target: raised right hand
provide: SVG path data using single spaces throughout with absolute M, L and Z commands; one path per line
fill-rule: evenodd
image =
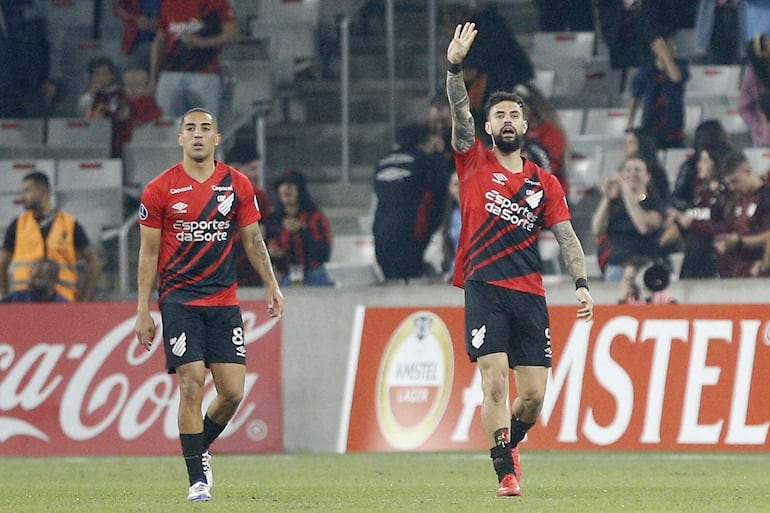
M 462 25 L 458 24 L 455 30 L 454 36 L 447 49 L 447 59 L 452 64 L 461 64 L 473 43 L 478 32 L 475 28 L 475 23 L 471 22 L 467 22 Z

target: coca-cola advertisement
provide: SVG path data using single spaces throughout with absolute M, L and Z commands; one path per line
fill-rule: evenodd
M 8 456 L 151 454 L 177 454 L 179 450 L 177 415 L 179 396 L 176 378 L 165 369 L 160 313 L 152 312 L 158 326 L 152 350 L 147 352 L 137 341 L 134 332 L 136 304 L 127 302 L 86 304 L 0 305 L 0 454 Z M 268 316 L 265 301 L 245 301 L 241 304 L 247 353 L 247 367 L 244 397 L 238 411 L 213 448 L 217 453 L 262 453 L 282 451 L 281 322 Z M 206 386 L 204 408 L 214 399 L 215 391 L 209 376 Z

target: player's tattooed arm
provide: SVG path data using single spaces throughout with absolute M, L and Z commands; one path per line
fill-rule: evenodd
M 470 109 L 470 102 L 467 90 L 464 81 L 462 73 L 455 74 L 448 71 L 447 76 L 447 92 L 450 105 L 452 120 L 452 147 L 461 153 L 465 153 L 472 147 L 475 137 L 475 124 Z
M 563 221 L 554 225 L 550 228 L 560 246 L 561 255 L 570 274 L 575 280 L 587 277 L 584 252 L 581 244 L 570 221 Z
M 474 22 L 466 22 L 456 26 L 452 39 L 447 47 L 447 59 L 449 66 L 447 77 L 447 92 L 451 110 L 452 120 L 452 147 L 460 153 L 466 153 L 474 144 L 475 136 L 475 128 L 473 119 L 471 114 L 469 97 L 464 81 L 461 65 L 468 53 L 478 33 Z

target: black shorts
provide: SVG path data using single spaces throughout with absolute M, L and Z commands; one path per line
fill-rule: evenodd
M 464 284 L 465 304 L 465 346 L 470 359 L 473 363 L 481 356 L 494 353 L 507 353 L 510 368 L 520 365 L 529 366 L 551 367 L 551 350 L 549 320 L 546 302 L 543 296 L 514 290 L 476 281 L 469 281 Z
M 176 368 L 183 364 L 195 361 L 203 361 L 207 367 L 212 363 L 236 363 L 245 364 L 246 350 L 242 317 L 239 306 L 222 306 L 218 307 L 198 306 L 191 306 L 170 303 L 160 305 L 163 328 L 163 334 L 166 362 L 169 373 L 174 373 Z

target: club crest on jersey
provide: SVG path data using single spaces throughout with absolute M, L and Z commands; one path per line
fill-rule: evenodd
M 525 200 L 530 207 L 530 208 L 535 209 L 539 205 L 542 200 L 544 193 L 545 192 L 541 189 L 536 192 L 529 190 L 526 192 L 527 196 Z
M 232 209 L 235 197 L 234 193 L 227 195 L 218 195 L 217 200 L 219 204 L 216 209 L 224 216 L 228 215 Z
M 497 184 L 503 186 L 505 185 L 508 180 L 508 176 L 503 173 L 493 173 L 492 176 L 492 181 Z

